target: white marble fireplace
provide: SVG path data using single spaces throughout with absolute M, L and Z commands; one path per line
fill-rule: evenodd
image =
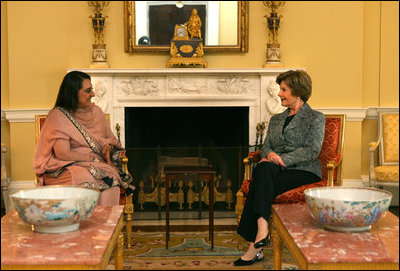
M 90 74 L 96 95 L 93 101 L 103 109 L 106 113 L 110 113 L 112 126 L 116 134 L 115 125 L 120 124 L 121 142 L 125 147 L 125 107 L 234 107 L 238 106 L 249 107 L 249 144 L 254 144 L 256 139 L 256 129 L 257 123 L 269 120 L 270 116 L 283 110 L 277 97 L 279 86 L 275 83 L 275 79 L 278 74 L 289 69 L 211 69 L 189 68 L 172 68 L 168 69 L 79 69 L 79 70 Z M 69 69 L 70 71 L 78 69 Z

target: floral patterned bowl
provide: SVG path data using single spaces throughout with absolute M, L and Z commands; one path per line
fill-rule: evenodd
M 60 233 L 74 231 L 79 228 L 79 223 L 83 221 L 91 216 L 97 204 L 99 198 L 100 192 L 96 190 L 74 186 L 61 186 L 56 185 L 52 186 L 46 186 L 19 191 L 11 195 L 13 203 L 21 219 L 26 222 L 31 224 L 34 231 L 44 233 Z
M 371 225 L 379 221 L 385 214 L 389 207 L 393 195 L 388 191 L 372 188 L 333 187 L 318 187 L 305 190 L 305 199 L 311 214 L 315 220 L 321 224 L 325 228 L 336 231 L 355 232 L 370 230 Z

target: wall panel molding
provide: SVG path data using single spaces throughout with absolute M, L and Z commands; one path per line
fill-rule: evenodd
M 363 121 L 367 113 L 368 108 L 322 108 L 316 107 L 318 108 L 314 108 L 314 109 L 324 113 L 325 114 L 345 114 L 346 116 L 346 120 L 352 122 Z
M 3 109 L 5 115 L 5 119 L 9 121 L 11 123 L 27 123 L 34 122 L 35 120 L 35 115 L 40 114 L 46 114 L 48 113 L 50 109 Z
M 369 107 L 367 112 L 366 119 L 373 120 L 377 120 L 378 116 L 378 112 L 382 112 L 395 111 L 395 110 L 399 111 L 399 107 Z

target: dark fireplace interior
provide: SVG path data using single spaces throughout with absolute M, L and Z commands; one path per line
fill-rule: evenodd
M 243 169 L 242 160 L 247 154 L 249 147 L 249 107 L 130 107 L 125 109 L 125 144 L 129 161 L 128 167 L 135 180 L 136 194 L 139 190 L 139 181 L 144 180 L 144 193 L 151 193 L 151 179 L 158 176 L 160 156 L 177 157 L 196 157 L 208 159 L 208 163 L 213 166 L 220 178 L 218 189 L 222 191 L 227 188 L 226 184 L 228 179 L 232 182 L 231 191 L 236 194 L 243 177 Z M 146 210 L 154 210 L 156 204 L 146 203 Z M 176 184 L 172 184 L 170 191 L 173 192 L 178 189 Z M 225 203 L 215 202 L 216 210 Z M 136 205 L 138 196 L 134 194 L 135 203 Z M 198 189 L 195 184 L 194 190 Z

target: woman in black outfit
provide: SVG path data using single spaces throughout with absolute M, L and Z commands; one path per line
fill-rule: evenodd
M 276 80 L 280 87 L 279 96 L 281 100 L 281 105 L 288 108 L 283 112 L 271 117 L 265 142 L 261 150 L 261 159 L 253 172 L 253 180 L 250 184 L 249 191 L 237 232 L 245 239 L 250 242 L 248 249 L 242 257 L 235 261 L 234 265 L 239 266 L 250 265 L 263 259 L 263 247 L 269 243 L 268 220 L 270 216 L 272 203 L 275 197 L 287 191 L 303 185 L 318 182 L 321 178 L 321 166 L 318 156 L 321 149 L 325 130 L 325 118 L 322 113 L 311 109 L 307 102 L 311 95 L 311 78 L 305 71 L 297 70 L 290 70 L 279 75 Z

